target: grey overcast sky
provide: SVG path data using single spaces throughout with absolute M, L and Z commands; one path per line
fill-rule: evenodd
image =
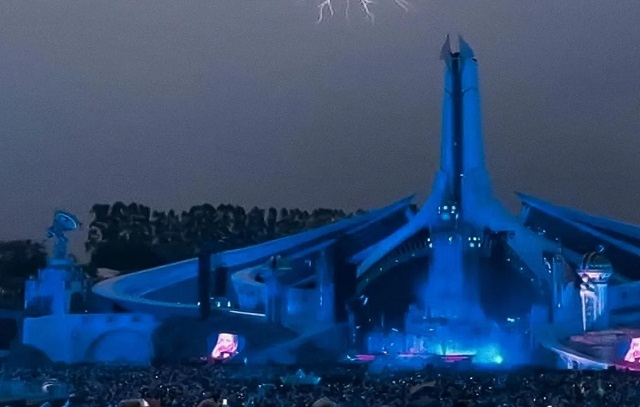
M 443 69 L 438 54 L 446 33 L 463 33 L 479 58 L 487 160 L 497 195 L 515 211 L 519 208 L 513 190 L 523 191 L 563 205 L 640 224 L 640 7 L 638 0 L 413 0 L 414 10 L 407 14 L 387 0 L 378 0 L 375 26 L 353 19 L 350 25 L 340 16 L 316 26 L 317 0 L 95 1 L 48 1 L 2 0 L 0 8 L 0 239 L 41 238 L 55 208 L 68 209 L 86 221 L 91 204 L 136 201 L 158 209 L 182 209 L 204 202 L 266 207 L 332 207 L 348 209 L 381 207 L 415 191 L 420 204 L 429 192 L 438 161 Z

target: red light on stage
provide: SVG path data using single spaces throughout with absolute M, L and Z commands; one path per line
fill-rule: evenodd
M 451 355 L 443 355 L 442 357 L 442 361 L 446 363 L 455 363 L 465 361 L 469 361 L 472 359 L 472 355 L 461 354 L 457 355 L 449 354 Z

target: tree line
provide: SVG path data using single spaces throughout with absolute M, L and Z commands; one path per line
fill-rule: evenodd
M 213 252 L 240 248 L 305 231 L 347 218 L 353 215 L 342 210 L 330 209 L 319 209 L 308 211 L 298 209 L 274 208 L 263 209 L 255 207 L 247 211 L 243 207 L 226 204 L 215 206 L 208 204 L 196 205 L 185 211 L 158 211 L 142 204 L 117 202 L 112 204 L 94 204 L 90 212 L 91 217 L 85 247 L 90 259 L 88 264 L 83 265 L 88 274 L 93 275 L 99 267 L 116 270 L 123 274 L 196 257 L 202 247 Z M 43 242 L 30 240 L 0 242 L 0 307 L 7 302 L 20 302 L 23 292 L 24 281 L 46 266 L 47 253 Z M 365 212 L 359 209 L 356 214 Z
M 0 242 L 0 308 L 7 307 L 12 308 L 21 303 L 25 279 L 37 274 L 38 269 L 45 267 L 46 263 L 46 252 L 43 243 L 30 240 L 18 240 L 14 241 Z
M 263 209 L 255 207 L 247 211 L 241 206 L 222 204 L 216 207 L 209 204 L 198 205 L 182 212 L 152 210 L 147 206 L 135 203 L 126 204 L 118 202 L 112 204 L 95 204 L 91 210 L 92 221 L 89 225 L 87 242 L 85 246 L 91 260 L 90 267 L 114 269 L 125 273 L 157 266 L 195 257 L 202 246 L 214 252 L 245 247 L 318 227 L 352 216 L 343 210 L 328 209 L 317 209 L 310 212 L 298 209 L 275 208 Z

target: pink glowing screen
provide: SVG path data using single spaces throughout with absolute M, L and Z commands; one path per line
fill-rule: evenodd
M 632 363 L 640 363 L 640 338 L 633 338 L 626 353 L 624 357 L 624 361 Z
M 236 356 L 240 351 L 240 339 L 237 335 L 229 333 L 219 333 L 216 340 L 210 353 L 210 357 L 215 360 L 229 360 Z

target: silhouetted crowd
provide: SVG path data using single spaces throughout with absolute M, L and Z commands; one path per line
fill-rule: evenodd
M 640 405 L 640 375 L 632 372 L 600 371 L 542 371 L 524 370 L 508 372 L 491 372 L 483 371 L 461 372 L 431 368 L 419 372 L 407 373 L 389 372 L 373 375 L 368 373 L 365 365 L 350 365 L 319 368 L 307 374 L 323 378 L 319 384 L 283 384 L 282 377 L 296 374 L 294 368 L 233 365 L 180 365 L 180 366 L 146 367 L 80 366 L 30 370 L 1 369 L 1 380 L 57 380 L 70 384 L 74 390 L 68 406 L 119 406 L 123 400 L 145 400 L 138 405 L 163 406 L 207 407 L 227 405 L 231 407 L 296 407 L 321 406 L 360 407 L 441 406 L 446 407 L 469 406 L 521 406 L 560 407 L 601 406 L 632 407 Z

